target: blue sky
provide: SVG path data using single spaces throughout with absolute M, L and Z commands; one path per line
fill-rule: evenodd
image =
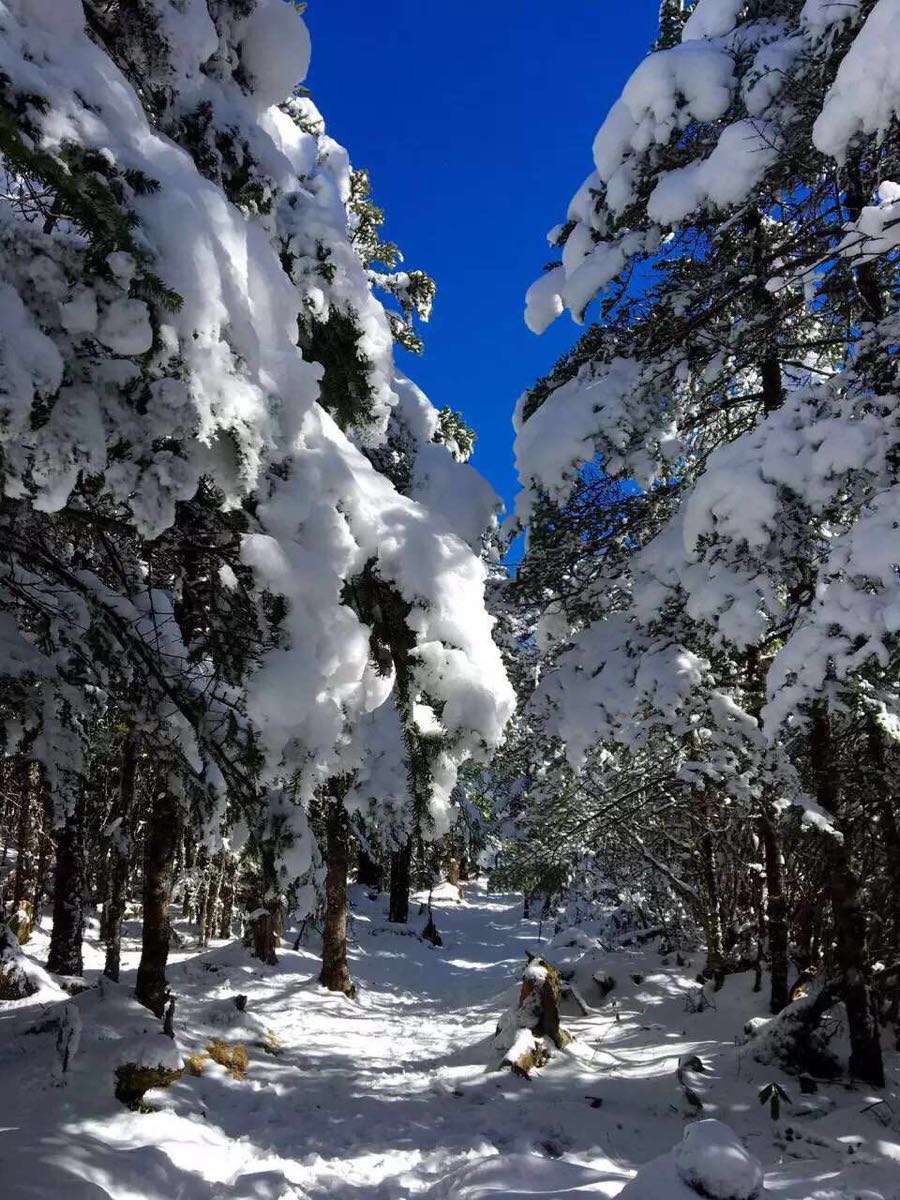
M 400 243 L 408 266 L 427 270 L 438 282 L 438 295 L 433 319 L 423 330 L 426 352 L 401 364 L 437 405 L 460 409 L 479 434 L 475 462 L 508 503 L 516 492 L 510 415 L 520 393 L 548 370 L 578 336 L 578 329 L 564 316 L 541 339 L 528 332 L 522 320 L 524 291 L 552 256 L 544 235 L 564 217 L 568 199 L 590 170 L 590 148 L 596 129 L 655 34 L 659 0 L 486 0 L 451 4 L 422 0 L 310 0 L 305 16 L 313 38 L 313 58 L 308 83 L 333 135 L 348 147 L 355 165 L 370 169 L 375 199 L 387 212 L 386 236 Z

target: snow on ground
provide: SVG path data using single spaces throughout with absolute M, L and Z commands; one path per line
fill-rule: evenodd
M 387 926 L 384 901 L 355 890 L 353 970 L 360 989 L 356 1002 L 322 990 L 316 982 L 319 962 L 312 949 L 284 950 L 278 967 L 263 967 L 234 942 L 199 951 L 190 943 L 173 952 L 170 980 L 177 995 L 177 1048 L 183 1056 L 203 1051 L 212 1039 L 246 1045 L 250 1067 L 241 1079 L 214 1062 L 147 1097 L 159 1111 L 132 1113 L 113 1098 L 114 1069 L 123 1062 L 163 1059 L 173 1045 L 130 996 L 139 928 L 131 923 L 122 984 L 91 988 L 74 999 L 0 1004 L 0 1196 L 26 1200 L 313 1200 L 516 1200 L 520 1197 L 616 1196 L 645 1162 L 628 1195 L 664 1200 L 693 1195 L 682 1183 L 697 1162 L 741 1161 L 741 1150 L 720 1127 L 691 1125 L 698 1115 L 726 1122 L 765 1169 L 765 1192 L 780 1200 L 900 1200 L 900 1106 L 897 1055 L 887 1060 L 891 1084 L 880 1097 L 832 1083 L 801 1096 L 796 1081 L 754 1061 L 751 1046 L 734 1044 L 746 1020 L 764 1012 L 750 973 L 730 978 L 709 1009 L 695 1012 L 699 962 L 664 958 L 651 946 L 601 954 L 584 935 L 540 946 L 552 961 L 571 967 L 591 1013 L 566 1018 L 575 1041 L 528 1081 L 494 1070 L 492 1039 L 499 1014 L 515 1001 L 526 948 L 536 948 L 538 922 L 521 920 L 521 900 L 470 883 L 459 904 L 451 887 L 438 892 L 433 911 L 445 945 L 437 949 L 414 936 L 427 917 L 416 915 L 408 928 Z M 56 1029 L 46 1024 L 68 1004 L 68 1026 L 80 1025 L 80 1042 L 64 1079 L 59 1072 Z M 774 1077 L 791 1097 L 778 1122 L 757 1102 L 758 1089 Z M 687 1100 L 674 1072 L 695 1054 L 708 1070 L 682 1074 L 705 1106 L 702 1114 Z M 93 926 L 86 959 L 88 980 L 96 983 L 102 961 Z M 613 975 L 617 985 L 604 999 L 591 978 L 595 971 Z M 731 1179 L 752 1192 L 753 1167 L 744 1165 Z M 27 947 L 38 959 L 47 939 L 42 932 Z M 232 1002 L 235 994 L 248 997 L 243 1013 Z

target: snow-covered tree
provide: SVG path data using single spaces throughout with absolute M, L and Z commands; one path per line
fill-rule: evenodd
M 394 340 L 412 344 L 412 314 L 427 315 L 433 288 L 419 272 L 400 277 L 396 253 L 381 244 L 365 184 L 296 86 L 307 70 L 310 40 L 296 7 L 281 0 L 139 0 L 127 3 L 13 0 L 0 9 L 3 36 L 0 152 L 9 181 L 3 206 L 3 352 L 4 600 L 10 646 L 1 668 L 15 685 L 6 726 L 9 745 L 28 731 L 64 828 L 82 802 L 93 726 L 110 704 L 159 756 L 144 839 L 144 899 L 160 919 L 148 922 L 138 991 L 154 1009 L 161 1006 L 168 935 L 166 909 L 183 824 L 194 824 L 212 854 L 231 825 L 260 863 L 258 952 L 269 957 L 286 890 L 314 864 L 307 811 L 334 778 L 358 779 L 372 756 L 365 728 L 384 707 L 429 723 L 430 747 L 419 799 L 438 828 L 446 813 L 460 763 L 497 745 L 513 703 L 483 604 L 484 574 L 477 550 L 494 501 L 469 467 L 456 463 L 443 430 L 451 427 L 393 367 Z M 362 580 L 396 599 L 406 678 L 378 658 L 380 611 L 354 602 Z M 389 769 L 409 772 L 409 742 Z M 384 467 L 384 453 L 406 467 L 404 478 Z
M 784 1001 L 786 944 L 777 869 L 787 811 L 797 810 L 828 858 L 834 943 L 825 986 L 848 1007 L 854 1072 L 876 1084 L 883 1076 L 869 985 L 873 967 L 857 861 L 849 848 L 856 800 L 837 746 L 867 721 L 889 738 L 895 723 L 896 650 L 890 617 L 897 581 L 885 528 L 895 481 L 895 242 L 891 229 L 897 163 L 892 149 L 898 98 L 888 66 L 892 5 L 698 0 L 675 41 L 670 8 L 658 47 L 636 70 L 594 140 L 594 169 L 551 238 L 563 258 L 529 290 L 526 319 L 538 333 L 566 307 L 578 321 L 597 298 L 599 323 L 520 406 L 517 453 L 522 484 L 518 518 L 530 525 L 532 578 L 570 556 L 562 590 L 549 581 L 548 618 L 560 649 L 540 691 L 576 767 L 603 742 L 645 753 L 654 743 L 687 807 L 705 813 L 711 832 L 736 812 L 755 827 L 768 866 L 770 929 L 780 939 L 777 1006 Z M 547 550 L 558 524 L 570 534 L 561 549 Z M 712 960 L 721 954 L 706 929 Z

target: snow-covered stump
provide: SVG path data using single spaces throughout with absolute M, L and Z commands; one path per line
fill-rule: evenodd
M 532 1070 L 543 1065 L 550 1057 L 548 1042 L 561 1049 L 572 1039 L 560 1026 L 560 1004 L 562 985 L 559 970 L 542 959 L 529 954 L 529 962 L 524 973 L 516 1006 L 501 1017 L 495 1037 L 495 1044 L 501 1053 L 500 1067 L 508 1067 L 516 1074 L 528 1079 Z
M 0 1001 L 13 1001 L 35 995 L 43 989 L 61 994 L 58 986 L 43 968 L 33 962 L 22 952 L 16 936 L 7 925 L 0 925 Z
M 542 1066 L 549 1060 L 549 1055 L 542 1038 L 538 1038 L 527 1028 L 516 1029 L 513 1042 L 503 1055 L 500 1066 L 507 1067 L 515 1074 L 523 1078 L 530 1078 L 531 1071 Z
M 830 1044 L 832 1035 L 823 1023 L 824 1016 L 838 1002 L 835 985 L 816 984 L 806 993 L 793 1000 L 777 1015 L 769 1019 L 748 1021 L 744 1027 L 752 1057 L 762 1064 L 775 1065 L 790 1074 L 801 1074 L 822 1078 L 833 1078 L 841 1074 L 841 1066 Z
M 731 1128 L 720 1121 L 710 1119 L 692 1123 L 685 1131 L 682 1142 L 670 1152 L 646 1163 L 620 1193 L 621 1200 L 694 1200 L 698 1195 L 710 1200 L 757 1200 L 765 1192 L 762 1169 L 753 1155 L 745 1148 Z
M 115 1067 L 115 1096 L 125 1106 L 135 1111 L 152 1111 L 144 1099 L 146 1093 L 153 1089 L 164 1088 L 179 1080 L 184 1075 L 185 1067 L 182 1055 L 176 1043 L 163 1033 L 143 1037 L 133 1044 L 128 1060 Z
M 20 946 L 25 944 L 31 936 L 36 925 L 34 908 L 31 902 L 27 900 L 22 900 L 8 918 L 8 927 L 17 940 Z

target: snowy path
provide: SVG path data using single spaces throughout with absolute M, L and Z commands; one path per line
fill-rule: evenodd
M 733 977 L 713 1008 L 696 1015 L 684 1010 L 693 968 L 673 966 L 652 950 L 624 951 L 603 960 L 617 977 L 616 993 L 585 1016 L 566 1020 L 578 1040 L 530 1082 L 487 1069 L 495 1061 L 490 1042 L 499 1013 L 511 1002 L 538 924 L 521 920 L 520 897 L 488 895 L 480 884 L 468 884 L 464 904 L 441 899 L 434 910 L 445 945 L 438 949 L 385 923 L 380 902 L 357 895 L 352 966 L 361 991 L 356 1002 L 323 991 L 315 982 L 320 962 L 311 950 L 285 951 L 277 968 L 263 968 L 234 943 L 175 953 L 170 979 L 178 998 L 177 1025 L 181 1052 L 201 1052 L 213 1038 L 247 1045 L 251 1063 L 244 1079 L 234 1079 L 213 1062 L 151 1097 L 159 1112 L 129 1113 L 112 1096 L 113 1070 L 139 1047 L 159 1047 L 158 1024 L 131 1000 L 128 981 L 81 994 L 82 1042 L 64 1086 L 54 1077 L 55 1033 L 24 1033 L 39 1012 L 34 1005 L 0 1009 L 0 1195 L 5 1200 L 352 1200 L 517 1200 L 521 1197 L 616 1196 L 636 1166 L 680 1141 L 688 1115 L 673 1073 L 680 1054 L 700 1053 L 713 1068 L 703 1086 L 707 1112 L 731 1123 L 770 1169 L 766 1184 L 780 1200 L 838 1200 L 866 1193 L 868 1200 L 897 1200 L 900 1190 L 880 1187 L 881 1179 L 900 1178 L 900 1136 L 863 1111 L 867 1097 L 857 1093 L 837 1116 L 831 1098 L 812 1099 L 805 1117 L 796 1112 L 791 1143 L 779 1141 L 754 1095 L 771 1070 L 754 1065 L 733 1044 L 734 1031 L 760 1006 L 749 976 Z M 87 975 L 96 975 L 102 960 L 94 948 Z M 244 1015 L 232 1003 L 238 992 L 249 997 Z M 426 919 L 415 915 L 412 934 Z
M 323 991 L 315 982 L 319 961 L 311 951 L 285 951 L 277 968 L 263 968 L 236 945 L 174 954 L 170 980 L 178 997 L 179 1042 L 185 1053 L 201 1050 L 211 1036 L 247 1042 L 264 1028 L 278 1040 L 277 1055 L 253 1051 L 246 1080 L 234 1081 L 213 1065 L 153 1097 L 161 1112 L 131 1115 L 110 1099 L 109 1079 L 87 1034 L 104 1016 L 104 1003 L 83 996 L 85 1043 L 65 1088 L 51 1087 L 52 1037 L 29 1039 L 46 1063 L 23 1062 L 21 1036 L 1 1062 L 5 1075 L 18 1066 L 17 1086 L 0 1100 L 0 1164 L 14 1172 L 14 1195 L 126 1200 L 207 1200 L 216 1197 L 401 1200 L 409 1196 L 469 1195 L 459 1174 L 469 1164 L 503 1155 L 506 1181 L 515 1167 L 508 1154 L 527 1154 L 530 1179 L 545 1166 L 565 1170 L 550 1157 L 534 1157 L 561 1132 L 556 1115 L 522 1113 L 530 1084 L 485 1070 L 498 1014 L 509 1003 L 538 923 L 522 921 L 520 897 L 492 897 L 472 883 L 466 903 L 437 902 L 436 916 L 445 944 L 439 949 L 388 927 L 376 906 L 362 898 L 354 922 L 353 972 L 361 993 L 355 1002 Z M 230 998 L 246 993 L 249 1028 L 239 1026 Z M 128 972 L 112 999 L 126 1002 Z M 101 961 L 98 950 L 87 959 L 96 975 Z M 413 917 L 413 930 L 426 919 Z

